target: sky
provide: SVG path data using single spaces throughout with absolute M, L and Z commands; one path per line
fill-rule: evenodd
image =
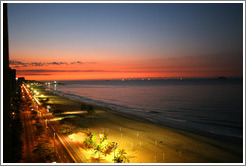
M 73 3 L 54 4 L 50 3 L 10 3 L 8 7 L 9 51 L 10 66 L 18 71 L 16 76 L 34 80 L 71 80 L 104 79 L 140 78 L 205 77 L 216 77 L 220 76 L 243 77 L 243 4 L 234 4 L 230 3 L 224 4 L 174 4 L 160 3 L 156 4 L 144 3 L 103 4 Z

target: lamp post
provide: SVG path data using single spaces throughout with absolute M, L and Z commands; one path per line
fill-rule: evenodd
M 55 140 L 55 131 L 54 133 L 54 145 L 55 153 L 56 153 Z
M 101 146 L 101 142 L 102 134 L 99 134 L 100 139 L 99 152 L 99 163 L 100 161 L 100 156 Z
M 115 162 L 115 150 L 117 147 L 117 143 L 115 142 L 111 142 L 113 143 L 114 153 L 114 164 Z

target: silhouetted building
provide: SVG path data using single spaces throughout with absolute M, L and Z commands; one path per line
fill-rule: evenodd
M 18 84 L 22 84 L 25 80 L 25 78 L 23 77 L 18 77 Z
M 10 116 L 9 111 L 10 101 L 9 88 L 10 90 L 9 84 L 10 86 L 9 80 L 10 82 L 9 73 L 9 54 L 8 37 L 8 33 L 7 8 L 7 3 L 3 3 L 3 96 L 4 94 L 3 103 L 3 128 L 3 150 L 4 152 L 2 161 L 5 163 L 9 163 L 13 162 L 11 160 L 12 153 L 11 155 L 11 149 L 12 143 L 11 145 L 12 140 L 10 130 L 11 130 L 10 125 Z
M 14 69 L 9 68 L 9 80 L 10 78 L 9 85 L 9 90 L 13 90 L 15 88 L 17 80 L 16 82 L 16 70 Z

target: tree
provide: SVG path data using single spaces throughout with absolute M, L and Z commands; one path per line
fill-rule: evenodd
M 118 163 L 124 163 L 128 162 L 129 164 L 129 160 L 125 155 L 127 154 L 125 150 L 126 149 L 119 149 L 117 154 L 114 159 L 115 162 Z
M 95 134 L 93 134 L 90 132 L 85 135 L 89 136 L 86 138 L 85 139 L 83 143 L 86 149 L 90 149 L 94 147 L 96 143 L 96 139 Z
M 81 108 L 82 111 L 86 110 L 87 106 L 86 104 L 82 103 L 80 108 Z
M 100 153 L 104 152 L 102 150 L 101 144 L 97 144 L 94 149 L 94 154 L 98 153 L 98 157 L 100 160 Z
M 48 161 L 52 161 L 55 160 L 55 150 L 53 146 L 49 141 L 45 140 L 44 141 L 38 142 L 39 143 L 35 146 L 35 150 L 32 152 L 38 154 L 39 158 L 40 161 L 44 162 L 48 160 Z
M 105 157 L 110 154 L 111 154 L 112 151 L 113 153 L 113 147 L 114 149 L 112 142 L 108 141 L 110 140 L 107 140 L 103 141 L 102 145 L 101 143 L 102 152 L 105 156 Z
M 84 142 L 83 143 L 83 144 L 85 148 L 85 149 L 89 149 L 93 148 L 93 145 L 92 147 L 91 142 L 89 138 L 85 138 Z
M 95 112 L 94 106 L 92 105 L 87 105 L 86 110 L 87 112 L 87 116 L 88 115 L 92 116 Z
M 107 140 L 108 135 L 104 132 L 104 134 L 101 134 L 101 138 L 99 139 L 101 139 L 101 143 L 102 143 Z
M 64 123 L 66 124 L 62 124 L 62 129 L 59 130 L 60 133 L 65 134 L 70 134 L 74 129 L 72 125 L 68 123 Z

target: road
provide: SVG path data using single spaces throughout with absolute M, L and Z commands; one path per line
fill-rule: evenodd
M 37 162 L 37 160 L 36 156 L 33 152 L 35 148 L 34 145 L 35 145 L 35 141 L 34 134 L 33 134 L 35 130 L 34 127 L 32 119 L 31 121 L 31 116 L 30 111 L 22 111 L 20 114 L 21 121 L 23 126 L 23 157 L 22 161 L 25 162 L 29 163 L 33 163 Z
M 50 137 L 51 139 L 55 140 L 55 142 L 54 146 L 56 149 L 56 162 L 59 163 L 74 163 L 74 161 L 71 157 L 67 151 L 64 147 L 58 139 L 57 141 L 57 137 L 54 137 L 54 132 L 46 121 L 46 118 L 38 113 L 38 114 L 40 118 L 41 122 L 45 128 L 46 135 Z
M 25 106 L 24 110 L 20 113 L 22 124 L 23 122 L 23 159 L 24 157 L 23 162 L 28 163 L 36 163 L 38 158 L 33 152 L 36 141 L 35 137 L 34 136 L 35 130 L 34 121 L 32 120 L 31 109 L 30 107 Z M 60 163 L 73 163 L 75 162 L 71 157 L 60 141 L 56 139 L 55 142 L 56 154 L 56 158 L 55 162 Z M 49 139 L 54 140 L 54 131 L 49 127 L 46 128 L 46 124 L 44 116 L 41 115 L 43 114 L 37 113 L 38 116 L 45 129 L 46 134 L 45 134 Z M 31 95 L 30 95 L 26 93 L 24 88 L 22 88 L 22 96 L 28 95 L 27 96 L 31 99 Z M 25 98 L 24 96 L 23 98 L 23 102 L 27 102 Z M 34 108 L 35 111 L 39 112 L 37 107 Z
M 24 86 L 23 84 L 23 90 L 31 100 L 34 98 L 34 102 L 40 106 L 37 108 L 35 108 L 38 112 L 41 111 L 41 116 L 42 122 L 45 126 L 46 124 L 45 120 L 47 119 L 47 123 L 48 129 L 47 127 L 48 133 L 54 140 L 54 132 L 55 134 L 55 141 L 57 156 L 57 161 L 55 162 L 68 163 L 66 162 L 73 163 L 83 163 L 88 162 L 80 151 L 79 145 L 78 144 L 73 142 L 69 137 L 64 135 L 58 134 L 59 127 L 60 125 L 58 121 L 52 121 L 50 120 L 56 118 L 52 115 L 47 113 L 47 110 L 43 108 L 41 108 L 41 104 L 39 103 L 38 99 L 33 96 L 32 95 L 29 91 L 25 84 Z M 38 113 L 39 115 L 40 117 L 40 113 Z
M 56 132 L 57 140 L 59 140 L 64 146 L 67 150 L 71 157 L 78 163 L 82 163 L 87 162 L 87 161 L 81 152 L 80 153 L 79 145 L 73 142 L 68 136 L 59 134 Z M 53 115 L 45 113 L 45 110 L 42 110 L 44 117 L 48 119 L 48 124 L 49 126 L 53 131 L 58 131 L 60 125 L 58 121 L 52 121 L 50 120 L 56 118 Z

